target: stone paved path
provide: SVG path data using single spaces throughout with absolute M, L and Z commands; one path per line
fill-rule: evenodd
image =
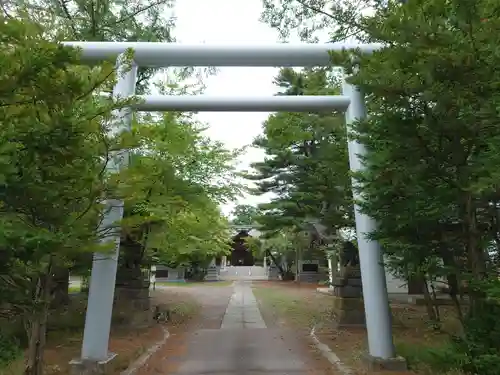
M 262 317 L 254 295 L 248 283 L 240 283 L 235 285 L 234 290 L 222 321 L 221 329 L 241 329 L 245 328 L 250 329 L 265 329 L 266 325 Z
M 268 328 L 263 320 L 249 282 L 238 282 L 234 284 L 232 294 L 224 314 L 220 318 L 220 327 L 213 327 L 213 322 L 208 329 L 203 323 L 197 330 L 188 335 L 183 345 L 182 355 L 166 358 L 168 371 L 168 375 L 299 375 L 327 375 L 335 373 L 317 368 L 303 342 L 300 342 L 294 332 L 278 328 Z M 206 288 L 204 292 L 211 293 Z M 205 296 L 209 301 L 211 296 Z

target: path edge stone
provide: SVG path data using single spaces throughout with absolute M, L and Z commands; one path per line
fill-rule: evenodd
M 310 336 L 315 346 L 320 352 L 338 371 L 344 375 L 354 375 L 354 370 L 344 364 L 337 355 L 333 352 L 329 346 L 321 342 L 318 338 L 315 333 L 316 329 L 315 325 L 310 332 Z
M 147 362 L 151 357 L 154 354 L 164 345 L 170 336 L 170 333 L 166 327 L 161 327 L 163 331 L 163 338 L 154 344 L 144 353 L 138 358 L 130 364 L 128 368 L 120 373 L 120 375 L 135 375 Z

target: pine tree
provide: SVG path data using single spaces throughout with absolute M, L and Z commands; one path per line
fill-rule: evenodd
M 273 231 L 285 227 L 300 227 L 308 217 L 318 219 L 333 231 L 352 226 L 352 216 L 347 155 L 347 143 L 343 115 L 336 113 L 278 113 L 270 116 L 264 124 L 264 135 L 255 140 L 254 145 L 262 149 L 267 153 L 264 162 L 252 164 L 257 173 L 245 176 L 257 182 L 257 192 L 261 194 L 272 192 L 278 196 L 270 202 L 260 206 L 264 214 L 257 219 L 265 231 Z M 298 72 L 284 68 L 274 82 L 284 90 L 281 95 L 315 95 L 337 94 L 338 90 L 332 80 L 324 70 L 309 70 Z

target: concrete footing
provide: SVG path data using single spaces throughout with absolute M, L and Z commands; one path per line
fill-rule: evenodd
M 383 359 L 383 358 L 374 357 L 367 353 L 364 353 L 362 357 L 363 362 L 370 372 L 383 371 L 407 371 L 408 367 L 406 359 L 402 357 L 398 356 L 394 358 Z
M 70 361 L 71 375 L 106 375 L 111 373 L 111 368 L 113 360 L 118 356 L 114 353 L 109 353 L 107 359 L 101 361 L 97 361 L 85 359 L 74 359 Z

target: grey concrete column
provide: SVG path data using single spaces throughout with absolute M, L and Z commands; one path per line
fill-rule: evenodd
M 121 230 L 117 225 L 123 217 L 123 201 L 116 199 L 107 199 L 103 221 L 100 226 L 100 231 L 105 232 L 102 243 L 113 243 L 114 249 L 111 253 L 95 253 L 93 259 L 83 339 L 81 356 L 83 360 L 87 360 L 100 362 L 105 361 L 109 358 L 108 347 L 112 313 Z M 117 61 L 117 81 L 112 94 L 115 99 L 128 97 L 134 94 L 135 90 L 137 71 L 137 65 L 124 63 L 125 56 L 121 55 Z M 114 113 L 114 125 L 111 130 L 114 134 L 124 131 L 130 131 L 132 112 L 128 107 Z M 120 168 L 128 164 L 128 152 L 117 151 L 110 159 L 106 167 L 109 173 L 118 172 Z
M 382 259 L 382 253 L 378 242 L 370 240 L 367 235 L 378 228 L 375 220 L 362 212 L 359 206 L 355 204 L 355 219 L 360 262 L 368 339 L 369 353 L 374 358 L 389 359 L 395 357 L 395 350 L 392 339 L 392 324 L 387 291 L 385 271 Z M 366 117 L 366 111 L 364 97 L 357 87 L 344 82 L 343 87 L 343 94 L 350 97 L 351 101 L 346 113 L 346 123 L 350 133 L 352 124 Z M 348 149 L 350 168 L 353 173 L 365 169 L 361 159 L 366 153 L 364 146 L 356 141 L 349 138 Z M 353 178 L 353 195 L 356 202 L 363 198 L 356 187 L 360 184 Z

